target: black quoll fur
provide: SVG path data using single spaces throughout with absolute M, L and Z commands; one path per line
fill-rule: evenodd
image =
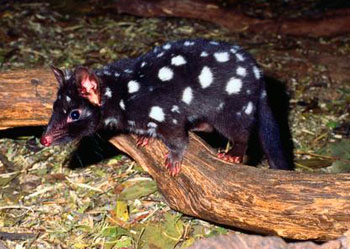
M 137 58 L 121 60 L 94 71 L 84 67 L 78 67 L 73 71 L 62 71 L 52 66 L 52 68 L 60 85 L 49 124 L 40 142 L 46 146 L 79 138 L 93 133 L 100 128 L 111 127 L 119 131 L 131 132 L 142 136 L 141 144 L 149 137 L 156 137 L 162 140 L 169 150 L 165 165 L 173 175 L 177 174 L 188 143 L 188 130 L 211 131 L 213 128 L 234 143 L 233 149 L 221 157 L 232 160 L 239 163 L 246 151 L 248 139 L 254 128 L 258 130 L 259 138 L 271 168 L 287 170 L 293 168 L 286 160 L 280 139 L 279 128 L 269 107 L 263 77 L 254 59 L 240 47 L 221 42 L 201 40 L 181 40 L 164 44 Z

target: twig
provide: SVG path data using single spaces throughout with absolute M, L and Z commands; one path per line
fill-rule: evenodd
M 32 233 L 16 233 L 0 232 L 0 239 L 3 240 L 25 240 L 34 238 L 36 235 Z
M 11 172 L 15 169 L 14 164 L 9 161 L 1 152 L 0 154 L 0 160 L 4 167 L 6 171 L 7 172 Z
M 0 210 L 5 209 L 26 209 L 31 211 L 34 212 L 33 208 L 31 207 L 16 205 L 12 205 L 10 206 L 4 206 L 0 207 Z

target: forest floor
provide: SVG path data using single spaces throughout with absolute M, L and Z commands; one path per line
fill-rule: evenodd
M 238 34 L 209 23 L 189 19 L 169 18 L 141 18 L 110 13 L 91 12 L 91 6 L 74 6 L 69 9 L 65 6 L 33 1 L 19 1 L 12 3 L 8 1 L 0 8 L 0 71 L 29 68 L 47 67 L 51 64 L 64 68 L 82 64 L 92 67 L 98 67 L 117 59 L 137 56 L 166 41 L 187 38 L 205 38 L 238 44 L 254 55 L 272 84 L 285 86 L 289 104 L 285 112 L 289 112 L 288 119 L 294 147 L 296 170 L 310 172 L 329 173 L 350 172 L 350 124 L 349 120 L 350 96 L 350 35 L 327 38 L 286 37 L 273 34 L 254 35 L 243 32 Z M 183 215 L 170 209 L 158 191 L 155 182 L 131 159 L 117 151 L 100 136 L 84 139 L 78 150 L 76 144 L 42 149 L 38 142 L 43 127 L 33 127 L 0 132 L 0 243 L 11 248 L 184 248 L 200 238 L 223 234 L 233 230 Z M 285 101 L 274 94 L 274 104 Z M 99 3 L 91 0 L 90 4 Z

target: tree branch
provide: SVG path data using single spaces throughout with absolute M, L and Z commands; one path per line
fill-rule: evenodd
M 257 33 L 276 33 L 288 35 L 316 37 L 325 36 L 334 36 L 342 34 L 350 33 L 350 19 L 349 10 L 337 11 L 332 11 L 324 14 L 324 15 L 311 18 L 300 17 L 291 19 L 260 19 L 247 16 L 234 9 L 225 9 L 213 3 L 209 3 L 199 0 L 135 0 L 131 1 L 127 0 L 118 0 L 114 5 L 108 5 L 108 8 L 114 8 L 117 13 L 125 13 L 138 16 L 147 17 L 181 17 L 198 19 L 218 24 L 228 29 L 233 32 L 240 32 L 245 31 Z

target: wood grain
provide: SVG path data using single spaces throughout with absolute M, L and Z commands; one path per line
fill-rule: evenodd
M 50 70 L 33 69 L 31 70 L 21 70 L 6 72 L 1 72 L 0 77 L 0 128 L 23 126 L 45 125 L 50 117 L 52 109 L 52 104 L 56 97 L 57 86 L 56 79 Z

